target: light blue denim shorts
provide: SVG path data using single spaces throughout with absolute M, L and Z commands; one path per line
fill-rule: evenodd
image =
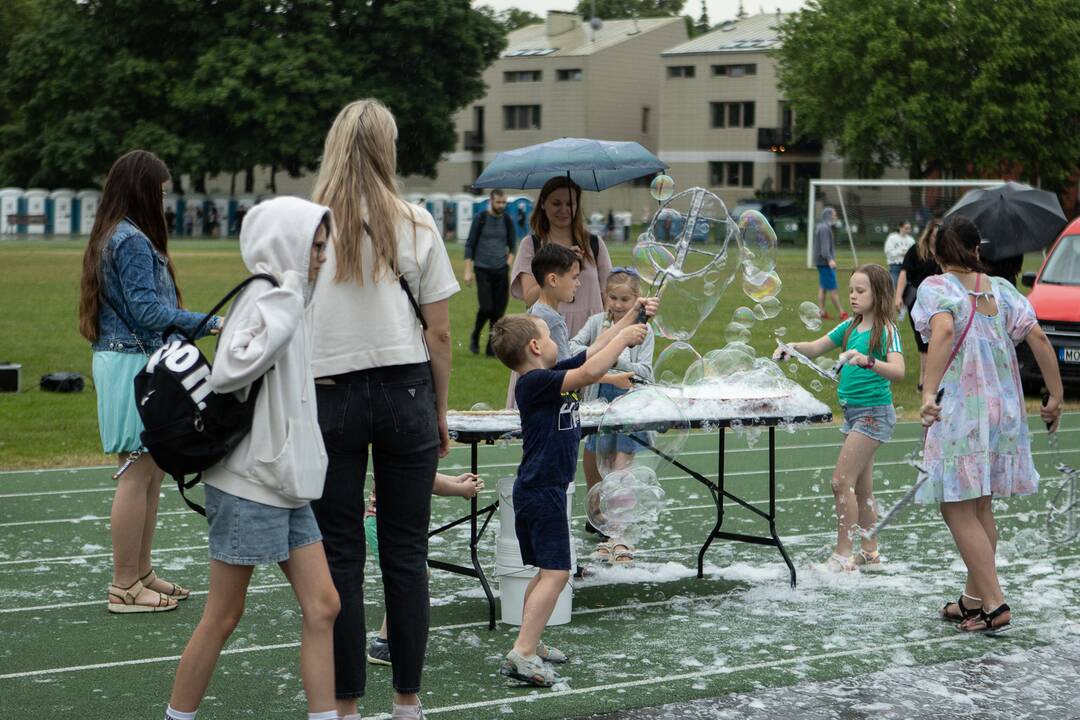
M 881 405 L 879 406 L 857 407 L 844 406 L 843 411 L 843 423 L 840 431 L 845 435 L 853 431 L 861 434 L 880 443 L 887 443 L 892 437 L 896 424 L 895 408 L 891 405 Z
M 321 541 L 322 537 L 309 503 L 293 509 L 267 505 L 235 496 L 205 484 L 205 506 L 209 528 L 210 558 L 232 565 L 248 566 L 279 563 L 288 559 L 293 549 Z

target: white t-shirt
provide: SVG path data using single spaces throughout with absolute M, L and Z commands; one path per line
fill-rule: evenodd
M 333 242 L 327 247 L 327 256 L 314 290 L 311 306 L 313 329 L 313 374 L 315 378 L 376 367 L 421 363 L 429 359 L 423 337 L 422 327 L 409 300 L 396 278 L 387 276 L 376 283 L 372 279 L 374 256 L 370 241 L 365 237 L 363 248 L 363 285 L 353 281 L 335 282 L 336 256 Z M 397 227 L 399 271 L 403 274 L 417 302 L 421 306 L 447 299 L 460 290 L 445 246 L 427 209 L 411 206 L 418 219 L 414 240 L 413 226 L 409 220 L 402 220 Z
M 901 264 L 908 249 L 915 244 L 914 238 L 910 235 L 893 232 L 888 235 L 884 245 L 884 250 L 888 264 Z

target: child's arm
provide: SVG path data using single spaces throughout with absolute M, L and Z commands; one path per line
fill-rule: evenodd
M 456 477 L 436 472 L 432 494 L 440 496 L 459 496 L 465 498 L 474 498 L 484 486 L 484 482 L 479 476 L 472 473 L 465 473 Z
M 1063 386 L 1056 354 L 1052 345 L 1040 326 L 1036 324 L 1029 331 L 1025 339 L 1037 363 L 1049 396 L 1045 404 L 1040 409 L 1041 419 L 1048 424 L 1048 432 L 1056 432 L 1062 409 L 1061 405 L 1063 397 Z
M 905 365 L 902 353 L 898 352 L 888 352 L 886 361 L 876 360 L 871 367 L 869 357 L 855 350 L 849 350 L 840 354 L 840 362 L 846 364 L 851 364 L 868 369 L 892 382 L 902 380 L 905 374 Z
M 291 340 L 303 320 L 304 311 L 303 288 L 306 281 L 297 271 L 286 271 L 279 287 L 268 289 L 236 313 L 231 314 L 222 331 L 213 363 L 212 386 L 217 393 L 233 392 L 247 387 L 274 365 Z
M 787 343 L 788 346 L 809 358 L 813 358 L 831 351 L 837 347 L 837 344 L 832 341 L 828 335 L 824 335 L 816 340 L 792 343 Z M 783 348 L 778 346 L 772 356 L 774 360 L 782 360 L 786 358 Z
M 603 379 L 608 370 L 614 365 L 619 355 L 627 346 L 639 344 L 643 340 L 647 330 L 644 323 L 623 328 L 616 336 L 595 352 L 579 367 L 567 371 L 563 379 L 562 392 L 571 392 L 595 383 Z
M 623 362 L 621 354 L 615 366 L 616 370 L 630 373 L 646 381 L 652 382 L 653 378 L 652 358 L 654 353 L 655 337 L 654 332 L 647 332 L 643 341 L 634 352 L 639 360 Z
M 591 357 L 595 353 L 602 349 L 618 335 L 623 329 L 635 325 L 637 316 L 640 308 L 644 308 L 648 317 L 654 316 L 658 308 L 658 301 L 654 298 L 638 298 L 637 303 L 617 322 L 599 334 L 596 339 L 587 349 L 587 357 Z M 637 345 L 639 341 L 628 346 Z

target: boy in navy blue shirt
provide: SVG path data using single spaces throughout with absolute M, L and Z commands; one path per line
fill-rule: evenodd
M 566 489 L 574 479 L 581 434 L 576 390 L 598 382 L 614 364 L 624 348 L 642 343 L 647 333 L 645 324 L 633 324 L 637 311 L 626 313 L 626 319 L 601 334 L 589 349 L 558 363 L 558 349 L 547 324 L 537 316 L 513 315 L 500 319 L 492 330 L 492 349 L 503 364 L 519 373 L 515 394 L 522 424 L 523 454 L 513 492 L 516 532 L 524 564 L 539 568 L 526 590 L 521 626 L 517 640 L 500 669 L 501 674 L 535 685 L 549 687 L 556 681 L 555 673 L 545 662 L 566 662 L 566 656 L 555 648 L 547 647 L 539 640 L 561 591 L 570 578 L 570 538 L 567 520 Z M 650 315 L 656 311 L 656 300 L 643 298 L 638 301 Z M 606 377 L 629 385 L 630 372 Z

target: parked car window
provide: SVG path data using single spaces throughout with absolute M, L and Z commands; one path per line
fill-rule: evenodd
M 1062 238 L 1052 253 L 1039 279 L 1040 283 L 1067 285 L 1080 285 L 1080 235 L 1070 235 Z

